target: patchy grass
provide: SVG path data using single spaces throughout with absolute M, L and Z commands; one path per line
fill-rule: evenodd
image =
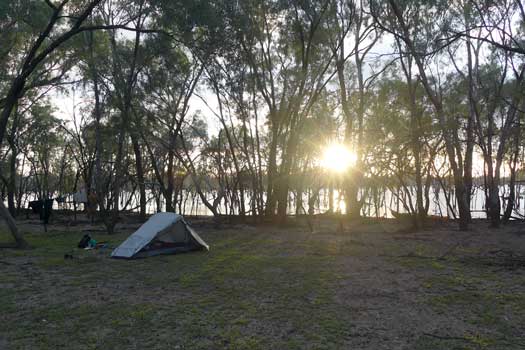
M 443 259 L 434 258 L 441 255 L 443 238 L 429 240 L 427 231 L 422 239 L 416 234 L 399 237 L 387 232 L 368 232 L 366 227 L 353 227 L 350 233 L 340 234 L 336 224 L 312 235 L 299 227 L 276 228 L 270 226 L 259 228 L 236 226 L 219 229 L 196 228 L 211 247 L 210 252 L 199 252 L 134 260 L 115 260 L 108 257 L 111 250 L 84 251 L 74 248 L 84 233 L 54 230 L 47 233 L 27 233 L 27 239 L 34 248 L 26 251 L 0 250 L 1 271 L 0 278 L 0 348 L 15 349 L 167 349 L 339 349 L 343 348 L 372 349 L 406 348 L 419 349 L 522 349 L 525 308 L 524 274 L 520 269 L 504 273 L 461 264 L 457 255 L 478 253 L 479 247 L 460 249 Z M 127 237 L 128 232 L 110 236 L 94 233 L 95 238 L 115 246 Z M 64 259 L 64 254 L 72 254 L 74 259 Z M 0 240 L 7 241 L 5 234 L 0 234 Z
M 2 286 L 9 284 L 14 288 L 2 290 L 3 311 L 1 319 L 6 326 L 0 332 L 0 336 L 8 340 L 12 349 L 37 347 L 45 349 L 65 348 L 74 343 L 76 349 L 167 348 L 207 349 L 212 348 L 252 349 L 272 347 L 303 348 L 307 344 L 313 348 L 332 348 L 342 344 L 341 331 L 351 316 L 334 307 L 333 298 L 334 282 L 338 280 L 331 268 L 334 259 L 328 254 L 282 255 L 278 248 L 278 241 L 259 237 L 212 238 L 212 250 L 208 253 L 192 253 L 130 261 L 108 259 L 109 251 L 84 251 L 73 248 L 83 235 L 54 232 L 46 235 L 38 234 L 27 236 L 34 249 L 21 253 L 17 251 L 6 251 L 3 256 L 14 260 L 24 256 L 24 261 L 12 266 L 28 268 L 12 268 L 1 277 Z M 123 239 L 123 235 L 115 236 L 96 235 L 97 239 L 115 244 Z M 73 254 L 74 260 L 64 259 L 64 253 Z

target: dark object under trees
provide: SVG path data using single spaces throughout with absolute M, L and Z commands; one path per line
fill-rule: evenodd
M 52 214 L 52 210 L 54 199 L 46 199 L 44 200 L 30 201 L 29 206 L 35 214 L 39 214 L 40 220 L 43 222 L 46 233 L 47 231 L 47 225 L 49 224 L 49 220 Z

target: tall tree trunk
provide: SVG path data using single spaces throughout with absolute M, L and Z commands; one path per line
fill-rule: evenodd
M 277 213 L 280 223 L 284 223 L 286 221 L 288 209 L 288 204 L 290 185 L 290 181 L 292 174 L 295 170 L 295 156 L 297 152 L 299 132 L 298 130 L 299 126 L 296 123 L 298 115 L 294 114 L 291 118 L 291 123 L 289 135 L 285 148 L 283 151 L 282 161 L 278 185 L 278 197 L 277 195 L 278 203 Z
M 116 158 L 114 167 L 115 179 L 113 184 L 112 195 L 113 204 L 112 207 L 111 218 L 107 225 L 108 233 L 113 233 L 119 217 L 119 203 L 121 188 L 123 184 L 123 176 L 125 172 L 124 166 L 125 164 L 126 150 L 125 146 L 129 124 L 131 120 L 131 105 L 133 98 L 133 91 L 136 83 L 137 65 L 140 43 L 141 32 L 136 30 L 135 35 L 133 51 L 133 57 L 130 64 L 129 72 L 125 79 L 119 79 L 121 86 L 120 115 L 120 119 Z M 120 77 L 123 72 L 117 69 L 117 61 L 120 59 L 117 54 L 117 46 L 115 36 L 114 32 L 111 40 L 111 44 L 114 62 L 114 78 Z M 137 28 L 141 28 L 144 22 L 144 18 L 142 18 L 142 8 L 144 4 L 144 0 L 140 4 L 139 17 L 137 20 Z
M 175 142 L 173 140 L 172 145 L 168 151 L 167 178 L 167 183 L 164 197 L 166 202 L 166 212 L 173 212 L 175 208 L 173 204 L 174 180 L 174 152 Z M 172 140 L 176 139 L 173 136 Z
M 4 204 L 2 199 L 0 201 L 0 214 L 6 221 L 8 227 L 15 241 L 15 247 L 23 249 L 28 248 L 29 246 L 28 242 L 24 239 L 23 235 L 19 231 L 15 221 Z
M 328 195 L 328 212 L 329 214 L 333 214 L 334 212 L 334 187 L 333 180 L 331 179 L 329 184 Z
M 11 148 L 11 153 L 9 161 L 9 170 L 10 174 L 8 184 L 8 208 L 10 213 L 13 218 L 16 217 L 15 192 L 16 194 L 16 152 L 14 147 Z
M 475 93 L 475 83 L 473 74 L 475 67 L 477 71 L 477 52 L 475 51 L 476 56 L 473 57 L 471 42 L 468 37 L 466 40 L 467 57 L 468 79 L 469 114 L 468 115 L 466 135 L 466 146 L 464 166 L 464 181 L 467 193 L 468 193 L 467 202 L 470 209 L 473 181 L 472 174 L 474 145 L 475 143 L 474 130 L 477 111 Z M 464 14 L 465 22 L 470 26 L 470 18 L 466 6 L 464 9 Z M 474 65 L 474 57 L 476 63 L 476 68 Z M 470 214 L 469 210 L 469 219 L 471 219 Z
M 277 153 L 278 135 L 279 137 L 278 128 L 276 125 L 272 124 L 272 136 L 270 145 L 270 149 L 268 159 L 267 184 L 267 189 L 266 193 L 267 197 L 266 202 L 266 215 L 271 216 L 275 215 L 275 211 L 277 203 L 277 200 L 275 192 L 275 185 L 274 181 L 277 180 Z
M 108 234 L 113 234 L 119 217 L 119 201 L 121 193 L 121 188 L 123 181 L 124 170 L 125 144 L 126 137 L 127 113 L 125 112 L 121 114 L 122 121 L 119 129 L 120 131 L 118 136 L 117 153 L 115 160 L 114 173 L 115 174 L 111 198 L 112 198 L 111 213 L 109 220 L 106 221 L 106 227 L 108 231 Z
M 517 173 L 517 166 L 519 157 L 520 149 L 520 145 L 521 129 L 520 131 L 522 113 L 520 113 L 517 119 L 516 124 L 514 127 L 513 150 L 512 156 L 509 162 L 510 174 L 510 178 L 509 183 L 510 191 L 508 200 L 502 220 L 505 224 L 509 221 L 512 215 L 512 212 L 515 206 L 516 193 L 515 189 Z
M 427 213 L 424 205 L 423 198 L 422 167 L 421 156 L 422 147 L 420 125 L 420 113 L 418 109 L 416 98 L 416 85 L 413 79 L 412 72 L 412 57 L 407 55 L 406 62 L 401 55 L 400 59 L 403 71 L 404 71 L 407 81 L 408 92 L 410 100 L 410 130 L 411 146 L 415 164 L 416 199 L 416 207 L 415 220 L 414 220 L 416 228 L 421 228 L 426 217 Z M 396 40 L 400 53 L 402 50 L 402 46 L 398 38 Z
M 356 111 L 357 131 L 357 141 L 355 145 L 355 149 L 357 160 L 350 173 L 351 175 L 346 195 L 349 197 L 347 201 L 348 205 L 347 210 L 347 214 L 349 218 L 354 219 L 360 218 L 363 201 L 359 199 L 359 189 L 363 183 L 364 162 L 363 161 L 363 145 L 364 129 L 363 129 L 365 106 L 365 87 L 363 73 L 363 66 L 364 54 L 361 56 L 359 52 L 361 41 L 360 35 L 363 14 L 361 11 L 355 34 L 355 54 L 355 61 L 357 73 L 358 87 L 358 103 Z
M 132 139 L 133 147 L 135 155 L 135 161 L 137 177 L 138 184 L 139 190 L 139 200 L 140 212 L 139 214 L 141 219 L 144 219 L 146 215 L 146 191 L 145 186 L 144 171 L 142 163 L 142 154 L 140 146 L 136 136 L 132 135 Z

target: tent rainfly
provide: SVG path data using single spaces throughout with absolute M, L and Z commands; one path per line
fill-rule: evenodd
M 145 257 L 163 254 L 170 254 L 195 250 L 209 250 L 209 247 L 189 225 L 185 221 L 181 215 L 167 212 L 155 214 L 111 253 L 111 257 L 118 258 L 136 258 Z

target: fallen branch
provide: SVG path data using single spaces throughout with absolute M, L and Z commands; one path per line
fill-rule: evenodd
M 423 335 L 443 340 L 458 340 L 467 342 L 471 342 L 472 341 L 467 338 L 463 337 L 449 336 L 443 336 L 431 333 L 429 333 L 423 332 Z

